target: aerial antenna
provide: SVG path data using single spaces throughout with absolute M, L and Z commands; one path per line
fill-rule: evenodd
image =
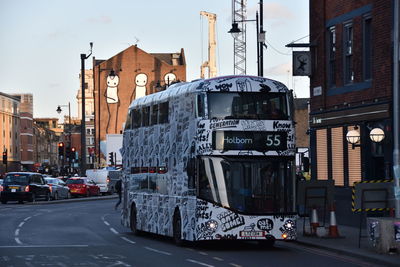
M 135 44 L 133 45 L 137 46 L 137 45 L 140 40 L 135 36 L 134 35 L 135 40 Z

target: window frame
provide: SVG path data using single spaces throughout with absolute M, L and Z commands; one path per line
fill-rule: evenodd
M 353 55 L 354 47 L 354 26 L 353 21 L 349 21 L 344 23 L 343 24 L 343 59 L 344 57 L 343 66 L 343 74 L 344 84 L 347 85 L 354 83 L 355 78 L 354 69 Z

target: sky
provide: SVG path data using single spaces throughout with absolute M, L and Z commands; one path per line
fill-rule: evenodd
M 200 16 L 200 11 L 206 11 L 217 15 L 217 69 L 218 76 L 234 74 L 233 51 L 233 39 L 229 32 L 232 22 L 232 0 L 113 0 L 0 0 L 0 92 L 9 94 L 18 93 L 32 93 L 34 101 L 34 118 L 50 117 L 62 119 L 63 115 L 68 115 L 68 109 L 60 114 L 56 112 L 57 106 L 71 104 L 71 116 L 78 116 L 77 95 L 79 87 L 80 54 L 89 54 L 89 43 L 93 42 L 93 55 L 97 59 L 108 59 L 134 44 L 148 53 L 170 53 L 179 52 L 182 47 L 185 52 L 188 81 L 200 78 L 200 65 L 207 60 L 208 38 L 208 23 L 205 17 Z M 309 79 L 305 77 L 292 77 L 292 50 L 284 46 L 296 40 L 303 43 L 308 42 L 309 29 L 308 0 L 264 0 L 264 27 L 267 47 L 264 51 L 264 77 L 279 80 L 292 89 L 297 97 L 309 97 Z M 247 48 L 246 61 L 248 75 L 257 75 L 256 50 L 256 24 L 250 21 L 246 23 L 247 35 Z M 247 20 L 254 20 L 258 9 L 258 0 L 247 0 Z M 85 61 L 86 69 L 92 69 L 92 57 Z

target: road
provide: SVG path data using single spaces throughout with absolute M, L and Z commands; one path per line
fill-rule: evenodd
M 19 204 L 12 202 L 6 205 L 0 205 L 0 266 L 129 266 L 231 266 L 235 267 L 244 266 L 312 266 L 374 266 L 362 260 L 314 248 L 305 247 L 295 243 L 277 242 L 274 248 L 268 249 L 262 248 L 252 243 L 225 243 L 199 244 L 195 246 L 178 247 L 174 245 L 171 239 L 148 234 L 134 236 L 129 230 L 120 224 L 120 212 L 113 209 L 116 199 L 96 200 L 82 202 L 66 201 L 59 203 L 53 203 Z

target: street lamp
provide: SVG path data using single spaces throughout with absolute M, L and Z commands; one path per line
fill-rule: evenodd
M 85 111 L 85 60 L 87 59 L 91 56 L 92 52 L 93 44 L 94 43 L 90 42 L 90 51 L 89 55 L 84 54 L 80 54 L 81 62 L 81 88 L 82 108 L 81 129 L 81 164 L 80 168 L 81 172 L 81 176 L 85 176 L 86 168 L 86 142 Z
M 385 134 L 383 130 L 380 128 L 375 128 L 371 130 L 370 134 L 370 138 L 373 142 L 378 143 L 379 143 L 385 138 Z
M 352 143 L 352 149 L 361 145 L 357 143 L 361 142 L 360 141 L 361 137 L 357 126 L 356 127 L 355 125 L 354 130 L 349 131 L 346 135 L 346 139 L 351 145 Z M 375 128 L 371 130 L 369 136 L 372 141 L 376 143 L 378 143 L 382 142 L 385 137 L 385 135 L 384 131 L 380 128 Z

